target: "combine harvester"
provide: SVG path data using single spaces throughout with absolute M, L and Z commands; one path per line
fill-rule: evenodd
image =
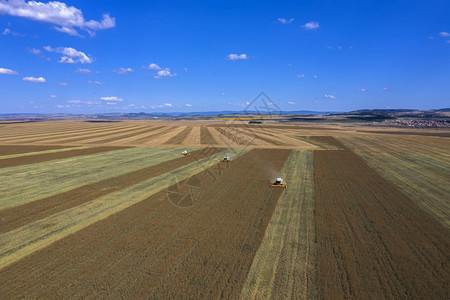
M 220 161 L 223 162 L 230 162 L 231 160 L 230 156 L 226 156 Z
M 281 178 L 277 178 L 273 184 L 271 184 L 271 187 L 276 187 L 287 188 L 287 186 L 284 182 L 283 184 L 283 179 Z
M 186 150 L 185 150 L 181 152 L 181 155 L 186 156 L 187 155 L 191 155 L 189 154 L 191 153 Z

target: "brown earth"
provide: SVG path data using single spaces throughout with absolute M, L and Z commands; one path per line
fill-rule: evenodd
M 0 234 L 7 232 L 31 222 L 42 219 L 51 215 L 79 205 L 138 183 L 165 173 L 182 166 L 196 161 L 207 156 L 209 156 L 224 150 L 215 148 L 207 153 L 201 150 L 193 151 L 188 157 L 181 157 L 152 166 L 111 178 L 83 186 L 58 194 L 35 201 L 26 203 L 22 205 L 0 210 L 0 219 L 2 222 L 0 228 Z
M 7 298 L 64 298 L 68 297 L 119 298 L 217 298 L 237 299 L 278 199 L 283 190 L 268 187 L 273 172 L 279 172 L 291 150 L 253 150 L 237 159 L 234 164 L 228 164 L 219 172 L 217 166 L 200 173 L 186 182 L 200 186 L 202 196 L 189 207 L 181 207 L 168 200 L 166 191 L 159 193 L 61 240 L 44 249 L 37 251 L 17 262 L 0 270 L 0 294 Z
M 357 155 L 347 150 L 326 151 L 315 151 L 314 158 L 316 205 L 315 211 L 317 244 L 317 273 L 319 298 L 332 299 L 354 298 L 359 299 L 377 298 L 440 299 L 448 299 L 450 295 L 450 274 L 449 270 L 450 252 L 450 231 L 419 207 L 396 187 L 366 165 Z
M 207 145 L 212 144 L 217 144 L 217 142 L 213 136 L 210 132 L 207 127 L 202 126 L 200 129 L 201 130 L 200 135 L 200 143 L 203 144 Z
M 228 128 L 216 127 L 215 129 L 220 133 L 235 143 L 239 145 L 253 145 L 251 139 L 249 139 L 239 135 L 239 134 L 243 134 L 241 130 L 237 130 L 233 128 Z
M 369 133 L 384 134 L 406 135 L 416 135 L 429 136 L 446 137 L 450 137 L 450 132 L 448 131 L 443 131 L 431 132 L 425 131 L 427 132 L 415 131 L 396 131 L 388 130 L 384 131 L 364 130 L 357 130 L 357 132 Z
M 18 154 L 34 152 L 59 149 L 68 148 L 65 146 L 41 146 L 21 145 L 0 145 L 0 156 L 7 155 Z
M 77 156 L 94 154 L 109 151 L 128 148 L 129 147 L 117 146 L 104 146 L 102 147 L 96 147 L 84 149 L 78 149 L 52 153 L 46 153 L 20 157 L 10 158 L 0 160 L 0 168 L 12 167 L 15 166 L 43 162 L 52 160 L 68 158 Z
M 172 144 L 179 145 L 183 143 L 183 142 L 191 131 L 192 131 L 192 127 L 190 126 L 188 126 L 179 133 L 165 142 L 165 144 Z
M 144 144 L 150 141 L 154 138 L 156 138 L 170 132 L 170 131 L 174 130 L 175 127 L 171 126 L 162 126 L 157 129 L 158 131 L 153 134 L 137 139 L 133 141 L 133 144 Z

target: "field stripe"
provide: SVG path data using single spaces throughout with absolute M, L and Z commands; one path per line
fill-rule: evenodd
M 0 169 L 0 178 L 2 178 L 2 185 L 0 185 L 0 214 L 2 209 L 23 204 L 68 191 L 78 187 L 151 166 L 180 156 L 181 148 L 162 148 L 136 147 L 125 149 L 69 158 L 7 168 Z
M 167 156 L 168 160 L 148 167 L 109 178 L 78 187 L 71 190 L 17 206 L 5 209 L 0 211 L 0 216 L 2 220 L 2 225 L 0 228 L 0 233 L 6 232 L 24 225 L 57 213 L 100 197 L 120 190 L 170 171 L 199 159 L 202 150 L 193 151 L 190 156 L 171 159 L 171 156 Z
M 76 147 L 70 147 L 58 149 L 43 150 L 34 152 L 30 152 L 22 153 L 7 155 L 0 156 L 0 160 L 4 159 L 20 157 L 37 155 L 42 154 L 54 153 L 67 151 L 74 150 L 78 150 L 90 148 L 89 146 L 80 146 Z
M 147 142 L 149 142 L 153 139 L 164 135 L 174 130 L 176 127 L 172 126 L 164 126 L 157 132 L 144 137 L 138 139 L 133 141 L 133 143 L 142 144 L 147 144 Z
M 130 131 L 126 131 L 125 134 L 119 133 L 121 134 L 115 134 L 109 137 L 109 138 L 92 141 L 89 141 L 90 144 L 95 143 L 99 144 L 104 143 L 114 142 L 141 134 L 154 131 L 154 128 L 143 127 L 145 128 L 143 129 L 141 128 Z
M 187 135 L 191 132 L 192 128 L 191 126 L 186 126 L 183 130 L 165 142 L 164 144 L 182 144 L 185 139 L 186 139 Z
M 42 151 L 59 149 L 66 148 L 65 146 L 34 146 L 26 145 L 0 145 L 0 157 L 5 157 L 11 155 L 22 154 L 26 153 Z
M 217 144 L 217 142 L 213 136 L 210 132 L 207 127 L 203 126 L 201 126 L 200 129 L 200 140 L 201 144 L 206 145 L 213 144 Z
M 316 257 L 314 211 L 314 188 L 313 151 L 293 151 L 286 162 L 279 176 L 286 180 L 288 187 L 280 197 L 267 229 L 260 247 L 254 259 L 241 294 L 241 299 L 312 299 L 317 298 L 315 271 Z
M 123 189 L 105 195 L 80 205 L 52 215 L 40 220 L 35 221 L 16 229 L 0 235 L 0 239 L 2 243 L 0 246 L 0 269 L 5 267 L 26 256 L 94 223 L 106 218 L 111 215 L 121 211 L 161 191 L 166 189 L 173 184 L 175 178 L 178 180 L 183 180 L 218 163 L 224 152 L 218 152 L 220 153 L 205 157 L 203 153 L 200 154 L 200 159 L 192 161 L 188 164 L 172 170 L 157 177 L 145 178 L 145 180 Z M 245 153 L 245 151 L 239 151 L 239 155 Z
M 47 161 L 67 158 L 79 156 L 88 155 L 104 152 L 117 150 L 126 148 L 122 147 L 102 146 L 104 147 L 96 147 L 81 149 L 70 150 L 62 152 L 46 153 L 42 154 L 38 154 L 31 156 L 26 156 L 13 158 L 9 158 L 0 160 L 0 168 L 4 168 L 17 166 L 21 165 L 38 163 Z
M 448 297 L 450 276 L 448 270 L 448 263 L 450 259 L 450 231 L 403 194 L 400 190 L 366 165 L 357 155 L 347 150 L 323 151 L 315 151 L 314 158 L 316 206 L 317 251 L 318 255 L 317 274 L 319 298 L 401 298 L 444 299 Z

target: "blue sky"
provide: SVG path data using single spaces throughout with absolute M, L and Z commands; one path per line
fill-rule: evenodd
M 284 111 L 300 110 L 343 111 L 365 108 L 409 108 L 428 109 L 450 107 L 450 1 L 113 1 L 0 1 L 0 113 L 66 113 L 147 112 L 241 110 L 262 90 Z

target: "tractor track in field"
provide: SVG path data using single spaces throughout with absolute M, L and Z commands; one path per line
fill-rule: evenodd
M 2 221 L 0 228 L 0 234 L 7 232 L 31 222 L 41 219 L 53 214 L 60 212 L 87 202 L 99 197 L 106 195 L 135 184 L 170 171 L 179 167 L 195 161 L 199 159 L 202 150 L 192 151 L 190 156 L 185 157 L 181 157 L 142 169 L 97 182 L 89 184 L 58 194 L 47 197 L 20 205 L 0 210 L 0 218 Z M 212 155 L 219 152 L 224 149 L 214 149 L 207 155 Z
M 257 149 L 244 154 L 219 175 L 213 170 L 206 170 L 196 175 L 203 192 L 201 198 L 191 206 L 184 208 L 177 207 L 167 200 L 166 192 L 161 192 L 56 242 L 46 248 L 39 250 L 0 270 L 0 292 L 7 297 L 97 297 L 115 298 L 119 297 L 190 298 L 238 298 L 254 257 L 282 190 L 269 188 L 271 170 L 278 172 L 289 155 L 290 150 L 263 150 Z M 271 161 L 271 169 L 266 168 L 267 159 Z M 212 172 L 218 176 L 211 176 Z
M 0 159 L 0 168 L 12 167 L 21 165 L 38 163 L 47 161 L 67 158 L 79 156 L 86 155 L 94 154 L 108 151 L 112 151 L 121 149 L 130 148 L 123 146 L 102 146 L 98 147 L 95 147 L 83 149 L 78 149 L 59 152 L 38 154 L 29 156 L 24 156 L 13 158 Z
M 448 269 L 450 242 L 450 231 L 406 196 L 395 186 L 386 180 L 365 164 L 363 160 L 349 150 L 315 150 L 314 159 L 316 205 L 315 210 L 317 246 L 317 274 L 319 298 L 404 298 L 443 299 L 448 298 L 450 291 L 449 287 L 450 277 Z M 327 142 L 340 147 L 340 142 L 335 143 L 329 137 Z

